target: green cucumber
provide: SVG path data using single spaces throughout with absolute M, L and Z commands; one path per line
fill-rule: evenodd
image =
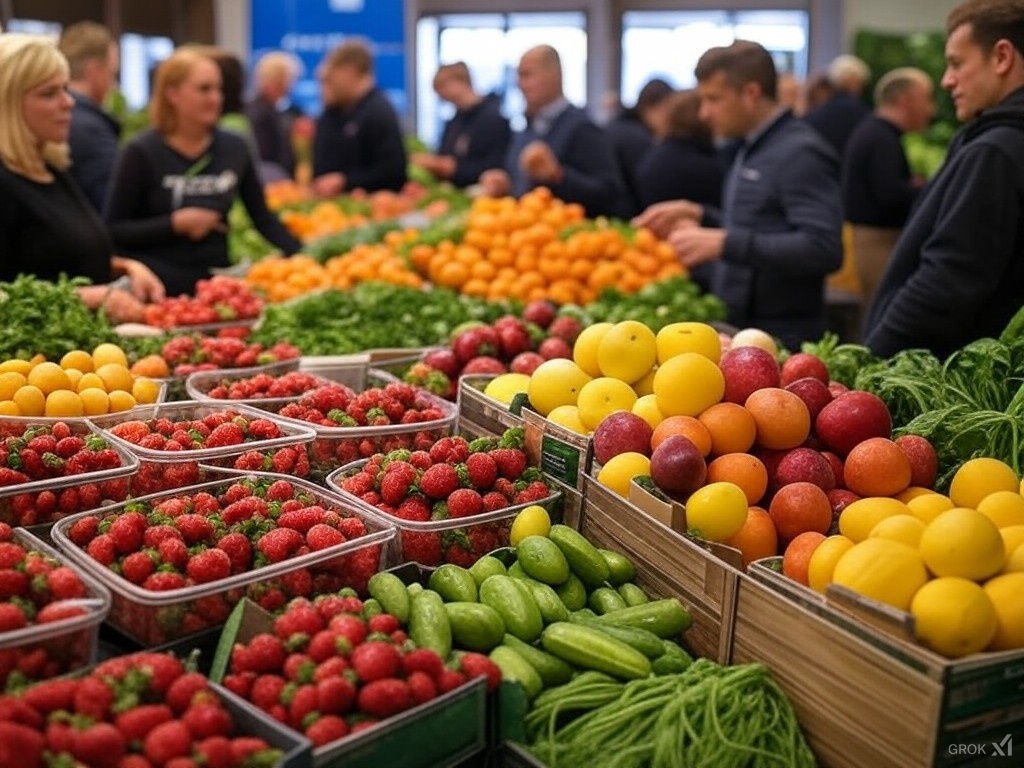
M 582 608 L 582 609 L 575 611 L 570 614 L 570 621 L 576 621 L 584 619 L 596 619 L 598 615 L 591 608 Z
M 507 568 L 507 576 L 515 579 L 519 579 L 530 578 L 518 561 L 517 561 Z
M 410 618 L 411 596 L 405 584 L 393 573 L 381 572 L 373 575 L 368 582 L 368 590 L 372 598 L 376 599 L 386 612 L 394 616 L 403 624 L 407 624 Z
M 626 608 L 627 606 L 624 600 L 618 592 L 609 587 L 599 587 L 590 594 L 588 601 L 589 606 L 598 614 L 605 614 Z
M 437 592 L 445 602 L 477 602 L 477 584 L 471 573 L 466 569 L 454 564 L 448 563 L 441 566 L 431 573 L 428 584 L 429 588 Z
M 374 598 L 371 597 L 363 602 L 362 617 L 367 620 L 385 612 L 380 602 Z M 403 588 L 403 594 L 405 591 Z
M 648 677 L 651 673 L 651 664 L 648 658 L 634 648 L 591 627 L 567 622 L 558 622 L 547 627 L 541 635 L 541 642 L 544 649 L 574 666 L 606 673 L 619 678 L 628 680 Z
M 452 649 L 452 630 L 443 601 L 437 593 L 431 590 L 423 590 L 413 598 L 410 613 L 409 636 L 417 647 L 433 649 L 443 659 L 447 659 Z
M 491 575 L 504 575 L 507 573 L 506 568 L 500 560 L 490 555 L 482 557 L 468 569 L 473 577 L 478 587 Z
M 569 579 L 564 583 L 556 588 L 556 593 L 569 611 L 574 611 L 579 610 L 585 607 L 587 603 L 587 594 L 586 587 L 575 574 L 570 573 Z
M 617 590 L 624 600 L 627 606 L 642 605 L 651 601 L 644 591 L 634 583 L 628 582 L 620 585 Z
M 498 613 L 489 606 L 474 602 L 450 602 L 445 604 L 445 609 L 451 628 L 453 643 L 457 648 L 486 653 L 501 643 L 505 633 L 504 623 Z
M 418 582 L 414 582 L 407 585 L 406 589 L 408 596 L 411 600 L 420 594 L 425 590 L 424 586 Z
M 609 582 L 616 587 L 624 583 L 632 581 L 636 576 L 636 571 L 634 565 L 626 556 L 614 551 L 599 548 L 598 551 L 609 567 Z
M 679 600 L 674 598 L 666 598 L 641 605 L 624 608 L 601 616 L 598 621 L 624 626 L 645 629 L 662 638 L 674 638 L 691 626 L 692 619 L 689 613 Z
M 657 659 L 665 653 L 664 641 L 652 633 L 645 630 L 628 627 L 623 627 L 596 621 L 596 617 L 590 618 L 578 613 L 570 617 L 570 622 L 593 628 L 629 645 L 643 654 L 651 660 Z
M 610 573 L 608 565 L 597 549 L 579 533 L 570 527 L 560 524 L 555 524 L 549 532 L 549 539 L 555 543 L 562 552 L 566 559 L 572 572 L 589 588 L 596 588 L 608 580 Z
M 489 657 L 501 670 L 503 680 L 517 682 L 523 687 L 528 700 L 532 700 L 543 690 L 544 684 L 539 674 L 530 663 L 508 646 L 502 645 L 495 648 L 490 652 Z
M 541 582 L 529 578 L 516 581 L 526 587 L 539 608 L 544 624 L 567 620 L 570 613 L 552 587 L 545 583 Z
M 518 584 L 517 580 L 507 576 L 496 575 L 489 578 L 481 585 L 479 592 L 480 602 L 493 608 L 501 617 L 507 632 L 526 642 L 532 642 L 539 636 L 543 628 L 543 619 L 537 604 L 526 587 Z
M 670 640 L 662 640 L 664 653 L 652 662 L 652 671 L 657 675 L 677 674 L 686 671 L 693 662 L 689 654 L 676 643 Z
M 543 583 L 555 586 L 562 584 L 567 580 L 570 572 L 569 564 L 558 545 L 545 536 L 534 535 L 525 537 L 518 545 L 516 549 L 517 561 L 527 575 Z
M 514 650 L 536 670 L 545 687 L 560 685 L 566 683 L 572 678 L 574 671 L 572 667 L 561 659 L 535 646 L 525 643 L 512 635 L 506 634 L 503 639 L 502 644 Z

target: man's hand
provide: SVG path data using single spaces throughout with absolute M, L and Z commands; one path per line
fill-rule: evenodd
M 211 209 L 199 207 L 185 207 L 172 212 L 172 227 L 175 233 L 183 235 L 194 241 L 201 240 L 213 231 L 226 232 L 227 228 L 220 212 Z
M 319 197 L 333 197 L 339 195 L 344 191 L 347 181 L 345 174 L 338 172 L 323 174 L 312 181 L 312 189 L 314 194 Z
M 137 298 L 127 291 L 116 289 L 108 293 L 101 306 L 113 323 L 141 322 L 144 317 L 145 305 Z
M 509 194 L 511 190 L 511 180 L 507 172 L 501 169 L 492 169 L 484 172 L 481 176 L 479 182 L 481 188 L 484 195 L 490 197 L 502 197 Z
M 165 296 L 165 288 L 162 282 L 152 270 L 142 262 L 131 259 L 122 259 L 119 264 L 131 281 L 131 293 L 139 300 L 146 303 L 153 303 L 161 301 Z
M 564 176 L 562 167 L 551 148 L 544 141 L 536 140 L 529 143 L 521 152 L 519 158 L 519 164 L 523 171 L 534 181 L 546 184 L 556 184 L 561 182 Z
M 414 153 L 410 158 L 411 163 L 428 171 L 438 177 L 446 179 L 451 178 L 455 171 L 456 165 L 456 159 L 451 156 L 439 155 L 427 153 Z
M 657 237 L 666 238 L 677 227 L 682 223 L 698 224 L 703 216 L 703 206 L 687 200 L 663 201 L 650 206 L 632 220 L 633 226 L 649 228 Z
M 726 230 L 717 228 L 708 228 L 684 225 L 677 228 L 670 233 L 668 241 L 675 251 L 684 267 L 691 268 L 720 259 L 723 252 L 726 235 Z

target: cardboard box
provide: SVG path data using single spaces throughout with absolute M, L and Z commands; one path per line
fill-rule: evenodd
M 513 402 L 512 406 L 507 406 L 484 394 L 483 390 L 496 376 L 484 374 L 461 375 L 458 384 L 458 404 L 460 419 L 464 419 L 477 425 L 488 433 L 499 435 L 508 429 L 525 426 L 521 410 L 525 397 Z

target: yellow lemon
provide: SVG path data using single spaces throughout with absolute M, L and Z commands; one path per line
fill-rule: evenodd
M 530 377 L 520 373 L 505 373 L 497 376 L 488 383 L 484 390 L 484 394 L 508 406 L 517 394 L 526 392 L 529 385 Z
M 645 420 L 650 425 L 652 429 L 656 428 L 664 419 L 657 405 L 657 397 L 653 394 L 646 394 L 638 398 L 631 408 L 632 412 Z
M 941 513 L 954 508 L 954 504 L 948 497 L 937 493 L 914 497 L 905 504 L 912 514 L 927 525 Z
M 898 514 L 886 518 L 878 522 L 869 533 L 869 538 L 878 537 L 900 542 L 912 547 L 916 548 L 925 529 L 925 523 L 913 515 L 907 514 Z
M 91 354 L 83 350 L 72 350 L 65 354 L 60 361 L 60 366 L 65 369 L 72 369 L 77 370 L 83 373 L 87 373 L 94 370 L 93 359 Z
M 14 394 L 13 399 L 20 409 L 23 416 L 33 417 L 42 416 L 45 408 L 46 396 L 37 386 L 31 385 L 25 385 Z
M 901 543 L 881 538 L 870 538 L 855 544 L 837 561 L 833 574 L 833 583 L 846 587 L 857 593 L 904 611 L 908 609 L 915 594 L 928 580 L 928 574 L 918 550 Z
M 73 392 L 77 390 L 77 385 L 84 374 L 80 371 L 72 368 L 65 371 L 71 385 L 69 389 Z
M 824 593 L 828 584 L 832 582 L 835 567 L 841 557 L 855 545 L 851 539 L 841 535 L 834 535 L 828 537 L 816 547 L 808 563 L 808 584 L 814 590 L 820 593 Z
M 992 458 L 976 458 L 965 462 L 956 472 L 951 482 L 949 495 L 955 506 L 976 509 L 979 503 L 988 495 L 1000 490 L 1017 491 L 1019 487 L 1019 481 L 1011 467 L 999 460 Z
M 553 359 L 543 362 L 532 374 L 527 392 L 530 403 L 540 414 L 546 416 L 555 408 L 561 405 L 576 405 L 579 392 L 586 383 L 592 378 L 574 362 L 566 359 Z
M 106 387 L 104 381 L 95 373 L 84 373 L 75 387 L 80 394 L 84 389 L 97 388 L 106 391 Z
M 646 395 L 653 395 L 653 383 L 657 368 L 655 367 L 650 370 L 646 375 L 632 385 L 638 397 L 642 397 Z
M 1024 572 L 1024 544 L 1020 544 L 1008 555 L 1003 571 L 1004 573 L 1019 572 Z
M 551 527 L 550 516 L 544 507 L 537 505 L 530 505 L 518 513 L 511 526 L 509 536 L 509 544 L 515 548 L 525 538 L 532 535 L 536 535 L 545 537 L 549 534 Z
M 25 377 L 34 365 L 29 361 L 18 359 L 9 359 L 0 364 L 0 373 L 14 372 L 19 373 Z
M 1005 547 L 999 530 L 989 518 L 974 509 L 955 508 L 941 514 L 926 526 L 919 543 L 919 550 L 929 570 L 937 576 L 956 576 L 975 581 L 987 579 L 1002 570 L 1006 559 Z
M 664 416 L 683 415 L 695 417 L 711 406 L 721 401 L 725 388 L 724 377 L 720 368 L 705 356 L 691 352 L 686 352 L 669 359 L 657 369 L 654 380 L 654 391 L 659 409 Z
M 931 489 L 915 486 L 910 486 L 896 496 L 896 498 L 904 503 L 907 503 L 915 498 L 930 495 L 934 495 L 937 493 Z
M 627 320 L 616 324 L 603 335 L 598 346 L 597 355 L 598 367 L 602 376 L 618 379 L 628 384 L 632 384 L 640 380 L 650 372 L 657 361 L 656 338 L 654 332 L 643 323 L 633 320 Z
M 985 583 L 984 590 L 994 605 L 998 623 L 996 633 L 989 646 L 989 650 L 1008 650 L 1024 648 L 1024 600 L 1021 600 L 1021 595 L 1024 591 L 1024 572 L 1016 572 L 998 576 Z
M 598 482 L 607 487 L 624 498 L 628 498 L 630 483 L 633 478 L 650 474 L 650 461 L 648 457 L 636 452 L 625 452 L 615 456 L 602 466 L 597 477 Z
M 990 518 L 998 528 L 1020 525 L 1024 525 L 1024 498 L 1018 492 L 1005 490 L 1007 491 L 997 491 L 986 496 L 976 507 L 978 511 Z
M 101 378 L 108 393 L 118 390 L 128 392 L 132 392 L 133 378 L 127 367 L 116 363 L 108 363 L 101 366 L 96 370 L 96 374 Z
M 745 523 L 749 506 L 746 493 L 736 484 L 729 482 L 712 482 L 695 491 L 686 501 L 686 518 L 687 532 L 706 540 L 720 542 L 725 541 L 738 533 Z
M 17 403 L 12 400 L 4 400 L 0 402 L 0 415 L 5 416 L 21 416 L 23 415 Z
M 131 393 L 123 390 L 115 390 L 108 393 L 109 401 L 109 412 L 113 413 L 125 411 L 137 406 L 137 402 Z
M 151 379 L 144 377 L 136 377 L 131 390 L 133 396 L 138 404 L 151 404 L 156 403 L 159 396 L 161 387 L 159 383 Z
M 600 322 L 587 327 L 580 334 L 575 341 L 573 349 L 573 360 L 589 377 L 602 376 L 598 360 L 598 350 L 604 335 L 614 327 L 612 323 L 606 322 Z
M 58 364 L 50 362 L 41 362 L 31 370 L 26 378 L 28 384 L 37 387 L 46 395 L 58 390 L 72 390 L 71 382 L 67 374 Z
M 28 383 L 25 375 L 15 371 L 0 373 L 0 400 L 10 400 L 18 389 Z
M 69 390 L 57 390 L 47 395 L 44 408 L 45 417 L 70 418 L 77 418 L 84 416 L 84 408 L 80 397 L 76 392 Z
M 96 387 L 90 387 L 83 390 L 78 393 L 83 405 L 84 415 L 89 416 L 101 415 L 109 412 L 110 399 L 107 393 L 104 389 Z
M 574 405 L 563 405 L 555 408 L 546 416 L 548 420 L 580 435 L 586 435 L 590 432 L 580 419 L 578 408 Z
M 92 355 L 93 369 L 97 370 L 103 366 L 110 363 L 115 363 L 127 368 L 129 364 L 127 356 L 123 350 L 118 345 L 111 343 L 102 343 L 93 350 Z
M 915 620 L 915 629 L 918 639 L 933 650 L 948 657 L 955 658 L 982 651 L 992 642 L 997 630 L 997 612 L 992 600 L 983 588 L 970 580 L 954 577 L 945 577 L 932 580 L 919 589 L 911 602 L 910 611 Z
M 877 524 L 886 518 L 899 514 L 907 514 L 908 506 L 895 499 L 882 497 L 868 497 L 856 501 L 850 504 L 842 510 L 839 520 L 839 527 L 840 533 L 857 543 L 866 540 Z
M 657 333 L 657 358 L 660 363 L 685 352 L 701 354 L 713 362 L 718 364 L 721 354 L 721 341 L 717 330 L 708 324 L 697 322 L 677 322 L 665 326 Z
M 637 398 L 635 392 L 627 383 L 617 378 L 604 376 L 590 380 L 580 389 L 576 403 L 580 419 L 588 430 L 594 430 L 604 418 L 616 411 L 630 411 Z

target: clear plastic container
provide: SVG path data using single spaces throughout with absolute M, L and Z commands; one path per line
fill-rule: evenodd
M 86 609 L 81 615 L 45 624 L 32 624 L 17 630 L 0 633 L 0 691 L 4 690 L 10 671 L 19 669 L 19 663 L 27 664 L 36 660 L 26 658 L 41 651 L 47 656 L 43 664 L 48 667 L 40 677 L 64 674 L 94 663 L 97 655 L 99 627 L 111 608 L 111 596 L 107 589 L 83 569 L 75 568 L 71 560 L 22 528 L 15 528 L 14 541 L 30 551 L 39 551 L 54 558 L 62 564 L 73 568 L 85 587 L 87 597 L 63 602 Z
M 349 586 L 365 592 L 363 577 L 380 569 L 385 548 L 395 535 L 394 528 L 380 516 L 309 483 L 289 477 L 294 487 L 310 494 L 325 509 L 362 519 L 367 531 L 365 535 L 332 547 L 298 556 L 209 583 L 165 591 L 146 590 L 93 560 L 86 552 L 71 541 L 67 533 L 82 515 L 62 520 L 51 532 L 55 544 L 75 563 L 111 591 L 112 602 L 108 621 L 115 629 L 143 646 L 154 646 L 173 641 L 224 623 L 234 604 L 246 596 L 256 599 L 299 571 L 308 570 L 313 579 L 322 578 L 325 591 L 334 591 Z M 94 511 L 99 516 L 122 513 L 128 504 L 154 502 L 206 492 L 216 495 L 240 480 L 239 476 L 222 477 L 217 480 L 182 489 L 143 497 Z M 355 574 L 346 569 L 358 555 L 360 568 Z
M 119 414 L 96 418 L 94 424 L 110 442 L 135 455 L 138 459 L 138 471 L 132 481 L 132 495 L 144 495 L 187 486 L 203 481 L 200 463 L 214 466 L 233 467 L 240 456 L 252 450 L 264 454 L 268 469 L 272 467 L 275 454 L 283 449 L 290 449 L 310 443 L 315 436 L 311 426 L 278 418 L 263 410 L 225 401 L 205 402 L 183 401 L 163 404 L 154 408 L 147 419 L 166 418 L 176 421 L 201 419 L 210 414 L 230 412 L 250 419 L 269 419 L 279 426 L 282 436 L 273 439 L 249 441 L 238 445 L 179 451 L 164 451 L 144 448 L 127 442 L 113 434 L 110 429 L 116 425 L 133 419 L 119 418 Z M 305 476 L 298 464 L 295 469 L 296 476 Z
M 287 404 L 298 401 L 303 395 L 283 397 L 263 397 L 244 399 L 213 398 L 208 393 L 221 384 L 237 382 L 261 374 L 267 374 L 276 377 L 300 369 L 299 359 L 292 359 L 259 367 L 238 369 L 223 369 L 195 372 L 186 377 L 185 384 L 186 394 L 195 401 L 228 404 L 239 403 L 269 411 L 275 412 Z M 312 373 L 315 378 L 318 386 L 337 385 L 337 381 Z
M 170 380 L 161 378 L 152 379 L 160 385 L 156 400 L 153 404 L 147 404 L 139 405 L 127 410 L 95 417 L 56 417 L 34 416 L 0 416 L 0 439 L 12 436 L 16 436 L 29 426 L 37 426 L 41 425 L 50 426 L 59 422 L 74 424 L 86 425 L 91 418 L 98 418 L 110 416 L 116 416 L 127 419 L 140 418 L 146 418 L 155 406 L 167 401 L 170 391 Z
M 168 334 L 189 333 L 198 333 L 210 335 L 217 335 L 220 331 L 232 329 L 254 329 L 260 320 L 260 316 L 252 318 L 238 318 L 230 320 L 200 324 L 172 326 L 161 330 Z

